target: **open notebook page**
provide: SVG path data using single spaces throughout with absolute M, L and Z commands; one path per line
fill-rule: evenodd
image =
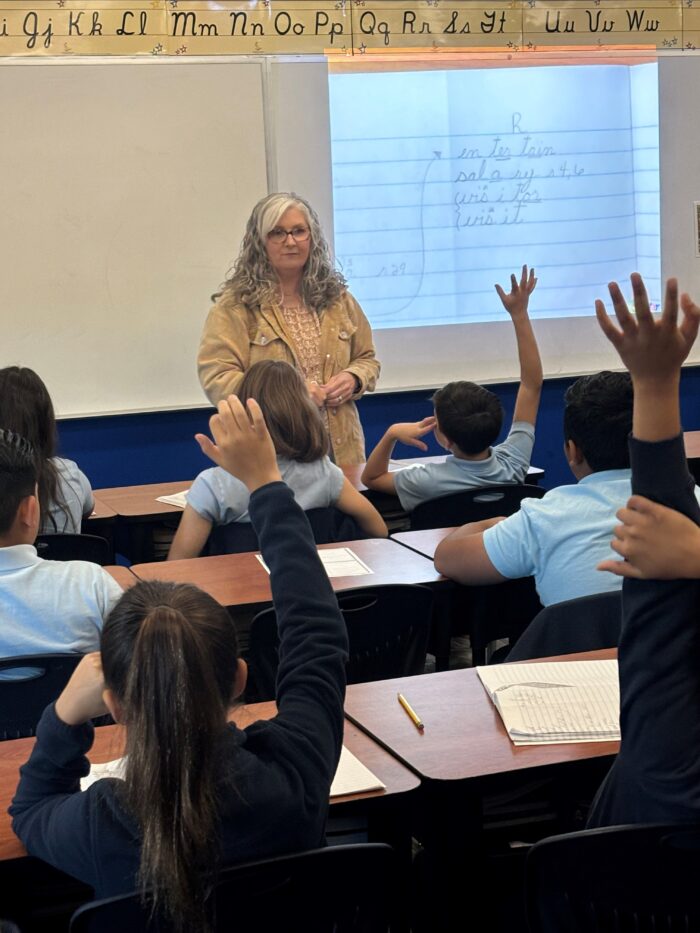
M 509 736 L 515 745 L 563 743 L 619 740 L 619 689 L 616 660 L 499 665 L 477 668 L 477 672 L 501 716 Z

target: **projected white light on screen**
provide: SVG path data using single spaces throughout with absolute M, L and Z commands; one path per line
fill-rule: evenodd
M 626 279 L 633 269 L 644 274 L 652 300 L 659 301 L 659 173 L 657 64 L 562 66 L 330 75 L 336 253 L 351 287 L 375 329 L 502 320 L 502 309 L 492 286 L 525 263 L 535 267 L 540 280 L 532 307 L 533 318 L 590 315 L 595 298 L 605 294 L 608 281 Z

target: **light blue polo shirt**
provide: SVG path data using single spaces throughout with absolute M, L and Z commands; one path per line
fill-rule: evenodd
M 483 460 L 465 460 L 450 455 L 444 463 L 416 464 L 392 473 L 395 491 L 405 512 L 409 512 L 422 502 L 442 496 L 479 487 L 523 482 L 529 469 L 534 440 L 534 426 L 526 422 L 514 422 L 508 435 L 503 443 L 492 448 L 488 457 Z
M 71 652 L 82 654 L 98 650 L 100 634 L 104 620 L 122 594 L 122 590 L 112 577 L 97 564 L 81 561 L 57 561 L 43 560 L 32 545 L 17 545 L 0 548 L 0 658 L 32 654 Z M 0 673 L 0 679 L 9 678 L 9 674 Z
M 631 494 L 631 470 L 623 469 L 596 472 L 585 477 L 576 484 L 558 487 L 546 493 L 542 499 L 524 499 L 518 512 L 484 532 L 483 541 L 488 557 L 497 571 L 507 578 L 534 576 L 539 597 L 544 606 L 583 596 L 621 589 L 622 578 L 596 569 L 600 561 L 616 556 L 610 547 L 617 510 L 626 504 Z
M 250 522 L 248 508 L 250 493 L 242 482 L 220 467 L 215 467 L 204 471 L 198 475 L 187 495 L 187 502 L 201 517 L 215 525 L 224 524 L 237 521 Z M 324 508 L 335 504 L 340 495 L 345 478 L 341 469 L 325 457 L 310 463 L 303 463 L 279 457 L 277 461 L 283 481 L 290 487 L 298 504 L 306 511 L 316 508 Z

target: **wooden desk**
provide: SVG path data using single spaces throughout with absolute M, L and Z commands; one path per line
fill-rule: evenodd
M 368 801 L 377 803 L 390 797 L 394 798 L 415 791 L 420 783 L 416 775 L 349 721 L 346 721 L 343 742 L 385 785 L 387 789 L 332 798 L 331 803 L 334 807 Z M 19 767 L 27 760 L 35 741 L 34 737 L 1 742 L 0 747 L 0 860 L 19 858 L 26 855 L 24 848 L 12 831 L 7 811 L 17 786 Z M 106 726 L 96 729 L 94 745 L 88 756 L 91 762 L 104 762 L 120 757 L 123 752 L 123 729 L 119 726 Z M 239 707 L 234 713 L 233 720 L 243 729 L 259 719 L 268 719 L 275 715 L 276 707 L 274 702 Z
M 255 552 L 135 565 L 130 569 L 140 579 L 155 579 L 194 584 L 207 592 L 221 604 L 228 607 L 271 602 L 269 576 L 257 559 Z M 366 586 L 401 583 L 435 584 L 445 580 L 435 569 L 431 562 L 388 539 L 368 539 L 325 545 L 321 545 L 320 549 L 348 547 L 374 572 L 370 575 L 332 578 L 331 582 L 335 591 Z
M 191 486 L 192 481 L 185 481 L 107 488 L 95 490 L 95 502 L 99 501 L 102 507 L 106 507 L 113 511 L 118 517 L 128 519 L 132 521 L 148 521 L 159 518 L 165 515 L 182 513 L 182 509 L 176 506 L 156 501 L 157 497 L 182 492 Z
M 421 812 L 423 824 L 418 834 L 431 865 L 431 930 L 464 930 L 464 885 L 475 891 L 485 890 L 484 802 L 490 792 L 515 791 L 531 782 L 532 777 L 559 776 L 563 781 L 576 774 L 603 769 L 619 747 L 615 742 L 516 747 L 509 740 L 500 718 L 473 668 L 347 687 L 346 715 L 421 777 Z M 397 691 L 402 692 L 425 724 L 424 732 L 419 732 L 396 700 Z M 555 660 L 614 657 L 614 649 L 561 658 Z M 585 774 L 599 782 L 599 774 Z
M 431 560 L 434 559 L 435 551 L 442 540 L 455 530 L 455 527 L 416 531 L 400 532 L 391 534 L 391 539 L 405 547 Z
M 127 589 L 135 584 L 139 579 L 126 567 L 118 565 L 111 565 L 103 568 L 123 589 Z
M 94 498 L 94 508 L 92 513 L 85 520 L 89 527 L 91 523 L 99 523 L 107 521 L 114 521 L 118 514 L 107 504 L 103 502 L 96 496 Z

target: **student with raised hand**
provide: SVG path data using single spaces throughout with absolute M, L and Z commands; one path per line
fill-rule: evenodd
M 277 462 L 282 478 L 292 490 L 296 499 L 304 510 L 333 506 L 353 518 L 366 534 L 373 537 L 387 537 L 388 531 L 383 519 L 375 508 L 349 481 L 338 466 L 330 461 L 328 435 L 319 411 L 310 398 L 302 377 L 289 363 L 278 360 L 264 360 L 253 364 L 244 375 L 237 394 L 243 403 L 254 397 L 262 409 L 277 455 Z M 200 473 L 188 493 L 186 507 L 171 546 L 168 560 L 199 557 L 213 527 L 234 522 L 249 523 L 249 493 L 244 483 L 219 466 Z
M 38 480 L 38 494 L 41 511 L 40 533 L 80 533 L 83 518 L 89 516 L 94 508 L 94 500 L 89 480 L 74 461 L 57 456 L 57 429 L 53 405 L 46 386 L 37 373 L 28 367 L 8 366 L 0 370 L 0 428 L 14 432 L 26 438 L 35 451 Z
M 342 745 L 347 636 L 344 622 L 302 511 L 281 479 L 271 440 L 256 402 L 250 399 L 246 409 L 231 395 L 210 422 L 214 441 L 196 436 L 205 453 L 241 480 L 250 492 L 250 514 L 268 567 L 280 636 L 276 718 L 241 729 L 226 721 L 231 706 L 244 687 L 247 667 L 238 657 L 235 627 L 226 610 L 194 586 L 141 582 L 125 593 L 105 625 L 100 655 L 88 655 L 81 663 L 58 700 L 44 711 L 31 759 L 21 768 L 19 785 L 10 810 L 14 829 L 30 853 L 92 885 L 98 898 L 138 889 L 168 917 L 173 929 L 205 929 L 205 894 L 218 866 L 321 845 L 331 784 Z M 108 709 L 125 726 L 127 762 L 125 780 L 101 779 L 80 793 L 79 780 L 88 770 L 86 755 L 94 741 L 91 720 Z
M 523 482 L 529 468 L 543 377 L 539 351 L 528 313 L 529 298 L 537 283 L 533 270 L 524 265 L 519 281 L 511 274 L 511 291 L 507 294 L 499 284 L 495 288 L 514 325 L 520 365 L 520 383 L 509 433 L 503 444 L 493 447 L 502 427 L 504 413 L 498 396 L 475 383 L 463 381 L 449 383 L 433 395 L 434 415 L 415 423 L 401 423 L 392 425 L 369 456 L 361 480 L 368 488 L 397 495 L 405 511 L 412 511 L 420 502 L 477 487 Z M 428 446 L 421 439 L 432 430 L 438 442 L 453 455 L 443 463 L 414 465 L 394 472 L 389 471 L 390 458 L 398 441 L 426 452 Z
M 668 280 L 661 319 L 653 319 L 642 277 L 632 274 L 635 314 L 631 314 L 616 282 L 608 286 L 619 328 L 609 319 L 602 301 L 595 302 L 599 323 L 631 374 L 634 390 L 633 430 L 630 445 L 633 496 L 618 515 L 623 524 L 615 530 L 612 546 L 624 561 L 605 560 L 599 568 L 624 577 L 622 630 L 619 648 L 621 746 L 617 757 L 595 801 L 589 819 L 589 826 L 644 822 L 698 822 L 700 814 L 700 580 L 672 578 L 696 575 L 697 560 L 690 555 L 698 540 L 700 513 L 692 477 L 688 471 L 680 423 L 679 386 L 681 367 L 697 337 L 700 309 L 686 293 L 679 298 L 676 279 Z

